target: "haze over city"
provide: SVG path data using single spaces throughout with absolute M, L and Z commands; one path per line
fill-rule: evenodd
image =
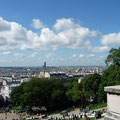
M 90 1 L 88 0 L 59 0 L 61 1 L 55 0 L 18 0 L 20 1 L 12 0 L 13 1 L 7 0 L 1 0 L 0 7 L 0 66 L 41 66 L 45 60 L 49 66 L 79 66 L 83 65 L 87 66 L 88 65 L 93 66 L 97 65 L 104 66 L 104 61 L 109 52 L 112 47 L 117 48 L 120 44 L 120 32 L 119 34 L 120 18 L 118 12 L 120 9 L 119 4 L 119 0 L 114 1 L 104 0 L 97 1 L 95 0 Z

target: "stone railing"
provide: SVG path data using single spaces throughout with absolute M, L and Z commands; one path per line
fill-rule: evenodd
M 112 86 L 106 87 L 105 86 L 104 91 L 107 92 L 107 113 L 105 117 L 104 116 L 104 120 L 120 120 L 120 85 L 118 86 Z

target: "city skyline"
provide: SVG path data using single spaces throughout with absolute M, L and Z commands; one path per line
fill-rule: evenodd
M 118 0 L 115 3 L 113 0 L 109 1 L 108 0 L 104 1 L 104 0 L 99 1 L 91 0 L 92 1 L 86 0 L 75 0 L 77 1 L 69 0 L 60 0 L 62 1 L 54 0 L 35 0 L 37 1 L 29 0 L 23 0 L 19 1 L 11 0 L 13 1 L 6 0 L 2 0 L 0 6 L 0 66 L 42 66 L 44 61 L 46 61 L 48 66 L 85 66 L 93 66 L 97 65 L 104 66 L 104 62 L 111 48 L 118 48 L 120 45 L 120 31 L 119 27 L 120 23 L 119 11 L 120 11 L 119 5 L 120 1 Z

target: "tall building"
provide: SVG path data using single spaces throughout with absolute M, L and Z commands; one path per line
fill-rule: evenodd
M 46 62 L 44 62 L 43 68 L 46 69 Z

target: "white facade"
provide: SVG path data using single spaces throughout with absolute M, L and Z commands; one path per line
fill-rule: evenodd
M 40 76 L 38 77 L 43 78 L 50 78 L 50 73 L 48 72 L 40 72 Z
M 79 78 L 78 81 L 78 83 L 82 83 L 81 82 L 83 78 Z
M 1 93 L 1 94 L 5 100 L 9 100 L 10 99 L 10 95 L 13 89 L 18 86 L 20 85 L 19 81 L 15 80 L 17 81 L 6 80 L 2 80 Z
M 30 78 L 23 78 L 22 80 L 21 78 L 21 83 L 30 81 Z
M 15 85 L 6 85 L 1 87 L 1 94 L 4 98 L 5 100 L 10 98 L 10 95 L 13 89 L 19 85 L 17 84 L 18 85 L 13 84 Z

